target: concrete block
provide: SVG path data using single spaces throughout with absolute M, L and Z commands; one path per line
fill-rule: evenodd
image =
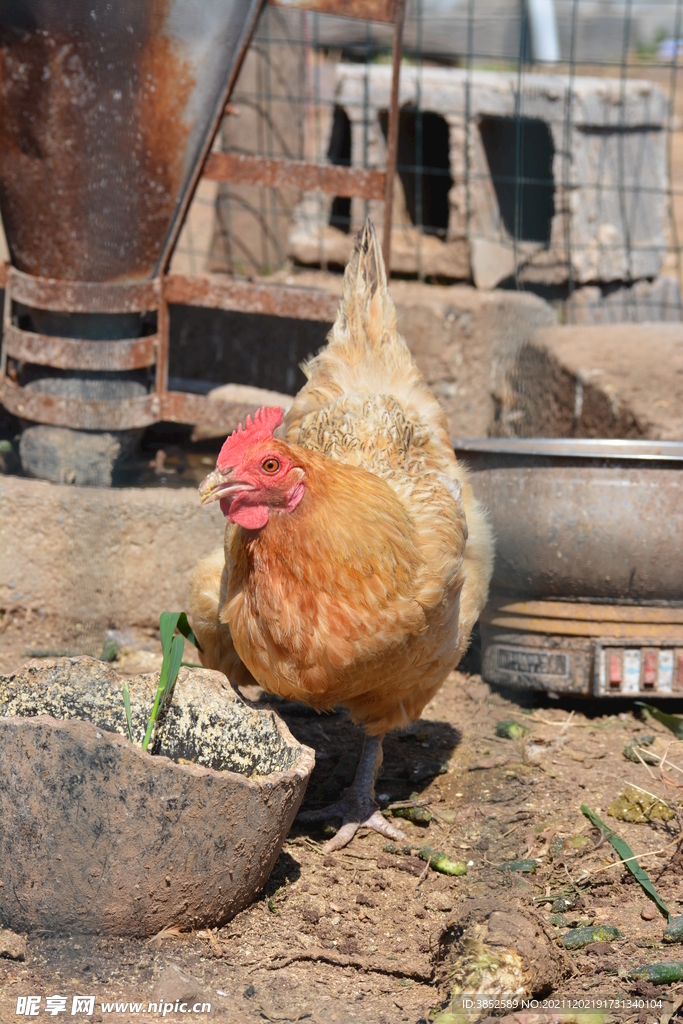
M 683 435 L 683 324 L 659 323 L 655 331 L 648 323 L 615 323 L 590 326 L 556 325 L 541 328 L 523 341 L 499 344 L 492 364 L 495 417 L 489 431 L 493 436 L 546 437 L 581 437 L 679 440 Z
M 155 626 L 162 610 L 181 610 L 187 607 L 189 574 L 197 560 L 223 544 L 224 519 L 217 506 L 201 509 L 196 489 L 77 487 L 3 475 L 0 479 L 0 609 L 10 614 L 18 610 L 29 610 L 73 623 L 112 628 L 128 625 Z
M 447 217 L 419 237 L 415 225 L 415 177 L 400 169 L 392 239 L 393 267 L 399 272 L 452 277 L 471 277 L 478 287 L 491 288 L 513 274 L 516 264 L 521 281 L 557 285 L 571 278 L 575 283 L 628 281 L 657 276 L 666 252 L 668 177 L 664 129 L 669 112 L 665 91 L 650 81 L 587 78 L 527 73 L 520 92 L 517 74 L 452 69 L 403 67 L 401 77 L 401 115 L 409 119 L 419 101 L 423 114 L 423 154 L 431 144 L 440 119 L 447 125 L 447 145 L 443 146 L 442 177 L 450 175 Z M 390 89 L 390 67 L 338 64 L 334 100 L 350 120 L 353 165 L 384 166 L 386 162 L 385 128 Z M 289 237 L 289 255 L 303 263 L 345 263 L 367 208 L 376 221 L 382 223 L 383 203 L 353 200 L 349 235 L 330 225 L 331 200 L 308 194 L 295 210 Z M 403 122 L 399 164 L 410 165 L 411 121 Z M 318 159 L 327 159 L 329 137 L 323 137 Z
M 567 321 L 571 324 L 600 324 L 632 322 L 636 323 L 653 322 L 681 322 L 683 305 L 679 283 L 675 276 L 661 275 L 652 280 L 641 280 L 632 285 L 605 286 L 587 285 L 572 292 L 567 307 Z

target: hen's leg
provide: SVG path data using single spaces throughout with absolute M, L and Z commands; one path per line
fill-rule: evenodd
M 338 801 L 327 807 L 299 814 L 298 819 L 305 822 L 324 820 L 331 818 L 342 818 L 342 825 L 336 835 L 326 843 L 323 849 L 325 853 L 330 853 L 347 845 L 361 826 L 371 828 L 389 838 L 396 840 L 406 839 L 406 835 L 385 819 L 380 812 L 376 803 L 374 786 L 383 760 L 382 736 L 366 736 L 361 756 L 352 786 L 346 790 Z

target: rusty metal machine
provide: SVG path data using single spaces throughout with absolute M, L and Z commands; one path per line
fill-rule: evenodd
M 0 206 L 12 263 L 0 268 L 5 295 L 0 383 L 0 402 L 23 422 L 22 458 L 32 458 L 28 439 L 33 431 L 38 449 L 52 443 L 57 433 L 65 445 L 81 443 L 97 458 L 97 439 L 106 436 L 101 458 L 135 438 L 146 427 L 161 420 L 231 429 L 244 410 L 206 396 L 168 390 L 169 303 L 324 320 L 333 318 L 336 303 L 323 291 L 213 276 L 183 277 L 166 271 L 199 177 L 264 185 L 282 184 L 345 196 L 385 198 L 385 253 L 388 257 L 398 131 L 398 91 L 404 0 L 278 0 L 281 5 L 385 22 L 394 25 L 392 98 L 386 172 L 278 159 L 269 160 L 209 152 L 265 0 L 145 0 L 113 4 L 106 0 L 17 0 L 0 10 Z M 77 482 L 106 483 L 107 473 L 96 473 Z M 33 475 L 61 476 L 38 468 Z
M 663 697 L 683 697 L 683 442 L 574 439 L 494 439 L 455 441 L 456 456 L 471 467 L 474 494 L 489 509 L 496 538 L 496 557 L 490 600 L 480 619 L 483 679 L 503 686 L 600 697 L 636 697 L 648 694 Z

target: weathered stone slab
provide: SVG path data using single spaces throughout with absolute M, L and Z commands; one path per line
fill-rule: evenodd
M 683 435 L 683 324 L 660 323 L 655 330 L 647 323 L 615 323 L 592 326 L 558 325 L 541 328 L 525 340 L 498 346 L 493 363 L 493 388 L 495 415 L 489 431 L 493 436 L 640 438 L 679 440 Z
M 602 287 L 595 285 L 588 285 L 574 290 L 568 300 L 566 314 L 567 322 L 574 325 L 585 324 L 664 322 L 680 322 L 683 317 L 683 302 L 678 281 L 674 276 L 663 274 L 652 280 L 644 279 L 629 285 Z
M 74 487 L 10 476 L 0 476 L 0 607 L 10 612 L 22 608 L 59 616 L 64 621 L 101 624 L 103 628 L 127 625 L 156 626 L 161 611 L 186 608 L 189 575 L 196 561 L 222 545 L 225 521 L 217 505 L 209 509 L 200 507 L 196 489 Z

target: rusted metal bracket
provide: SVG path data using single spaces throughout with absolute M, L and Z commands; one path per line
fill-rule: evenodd
M 38 423 L 84 430 L 103 431 L 112 431 L 143 428 L 161 420 L 161 404 L 157 395 L 153 394 L 137 398 L 110 400 L 89 400 L 51 395 L 22 388 L 6 378 L 0 382 L 0 399 L 7 410 L 19 418 Z
M 381 170 L 342 166 L 331 164 L 317 164 L 280 158 L 264 158 L 232 153 L 214 153 L 208 157 L 203 176 L 208 179 L 228 183 L 277 188 L 290 188 L 317 192 L 337 196 L 380 200 L 385 197 L 386 183 L 386 173 Z
M 251 282 L 222 275 L 200 275 L 190 277 L 171 273 L 164 279 L 163 292 L 166 303 L 195 306 L 233 311 L 327 322 L 334 322 L 339 302 L 338 297 L 323 289 L 292 286 L 274 283 Z
M 157 309 L 161 296 L 161 286 L 158 279 L 143 281 L 95 283 L 34 277 L 5 264 L 5 279 L 1 285 L 11 292 L 12 300 L 39 309 L 62 312 L 117 313 L 144 312 Z
M 25 420 L 86 430 L 124 430 L 145 427 L 162 420 L 230 429 L 234 426 L 235 404 L 198 395 L 168 391 L 169 339 L 169 302 L 325 322 L 335 319 L 338 298 L 320 289 L 243 281 L 208 275 L 196 278 L 164 274 L 188 206 L 201 173 L 214 180 L 314 191 L 345 197 L 384 201 L 384 258 L 389 275 L 393 192 L 398 150 L 399 81 L 405 0 L 269 0 L 277 6 L 393 24 L 392 84 L 388 131 L 386 170 L 342 167 L 281 159 L 268 159 L 209 151 L 253 31 L 263 0 L 254 4 L 223 97 L 215 112 L 192 182 L 184 192 L 184 204 L 162 249 L 160 277 L 145 281 L 94 283 L 34 277 L 0 264 L 0 286 L 5 288 L 2 352 L 0 358 L 0 400 L 10 412 Z M 6 377 L 7 358 L 64 370 L 105 372 L 155 367 L 155 393 L 135 399 L 96 401 L 51 395 L 21 387 Z M 157 312 L 157 332 L 153 336 L 99 342 L 52 337 L 20 329 L 12 317 L 15 301 L 34 309 L 59 312 L 115 314 Z
M 5 264 L 0 266 L 0 285 L 5 284 L 2 359 L 0 363 L 0 400 L 8 411 L 24 420 L 85 430 L 123 430 L 144 428 L 162 420 L 211 427 L 217 432 L 233 430 L 244 405 L 181 392 L 168 391 L 169 303 L 331 322 L 337 313 L 338 297 L 321 289 L 242 281 L 216 275 L 189 277 L 174 275 L 148 282 L 101 284 L 33 278 Z M 135 369 L 155 365 L 155 392 L 146 397 L 121 400 L 89 400 L 51 395 L 21 387 L 6 377 L 6 358 L 68 370 L 110 371 Z M 20 329 L 13 321 L 13 304 L 16 300 L 32 308 L 71 312 L 103 312 L 108 313 L 157 311 L 157 334 L 146 337 L 113 341 L 89 341 L 48 336 Z
M 122 430 L 146 427 L 162 419 L 160 397 L 165 390 L 168 361 L 168 314 L 161 281 L 101 283 L 67 281 L 34 277 L 5 264 L 4 281 L 5 291 L 2 352 L 0 359 L 0 399 L 7 410 L 22 419 L 50 425 L 87 430 Z M 7 361 L 10 357 L 17 360 L 65 370 L 105 372 L 138 369 L 156 365 L 155 393 L 137 398 L 110 400 L 90 400 L 52 395 L 21 387 L 6 377 Z M 49 336 L 21 329 L 13 322 L 13 305 L 15 301 L 34 309 L 62 312 L 110 314 L 157 312 L 157 334 L 131 339 L 96 341 Z
M 241 183 L 265 187 L 296 188 L 349 198 L 384 199 L 383 254 L 388 278 L 391 270 L 391 233 L 393 214 L 394 183 L 397 166 L 399 123 L 399 87 L 406 0 L 268 0 L 269 3 L 282 9 L 292 9 L 390 24 L 394 27 L 392 47 L 392 81 L 387 133 L 387 158 L 385 171 L 375 169 L 353 168 L 280 159 L 254 157 L 228 153 L 211 153 L 207 159 L 203 173 L 208 179 L 234 183 Z
M 382 246 L 387 275 L 389 278 L 391 263 L 391 231 L 392 227 L 394 183 L 397 168 L 399 117 L 399 92 L 403 29 L 405 17 L 405 0 L 396 0 L 395 7 L 394 34 L 392 53 L 392 76 L 391 95 L 387 134 L 387 159 L 384 204 L 383 242 Z
M 156 311 L 163 305 L 162 288 L 159 280 L 125 283 L 103 283 L 79 282 L 33 277 L 5 264 L 4 282 L 5 292 L 3 323 L 3 344 L 0 362 L 0 381 L 5 377 L 7 357 L 40 365 L 63 369 L 104 371 L 136 369 L 154 365 L 157 359 L 157 351 L 166 343 L 161 332 L 147 337 L 106 341 L 93 341 L 49 336 L 21 329 L 13 321 L 13 303 L 18 302 L 35 309 L 61 312 L 109 314 Z
M 211 429 L 217 435 L 230 432 L 244 415 L 244 402 L 235 403 L 187 393 L 167 391 L 160 395 L 155 393 L 138 398 L 118 400 L 87 400 L 49 395 L 20 387 L 9 380 L 0 381 L 0 401 L 10 413 L 24 420 L 74 429 L 100 431 L 115 431 L 145 428 L 161 421 L 197 425 Z
M 159 338 L 158 334 L 140 338 L 110 341 L 88 341 L 49 336 L 22 330 L 11 323 L 5 323 L 3 329 L 7 356 L 29 363 L 62 369 L 85 371 L 110 371 L 133 370 L 153 365 L 156 358 L 156 350 Z

